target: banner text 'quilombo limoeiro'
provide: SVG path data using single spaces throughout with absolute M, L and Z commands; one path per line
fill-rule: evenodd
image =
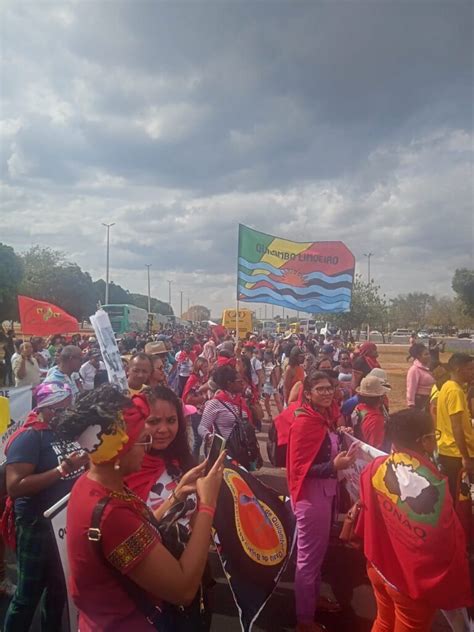
M 338 313 L 350 310 L 355 264 L 354 256 L 344 243 L 337 241 L 296 242 L 266 234 L 241 225 L 239 225 L 239 247 L 237 297 L 238 301 L 268 303 L 309 313 Z

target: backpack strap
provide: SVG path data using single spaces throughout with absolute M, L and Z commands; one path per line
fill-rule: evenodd
M 237 423 L 242 423 L 243 421 L 242 417 L 237 415 L 226 403 L 221 400 L 218 400 L 227 410 L 233 414 L 235 418 Z M 214 425 L 216 425 L 215 422 Z
M 144 615 L 148 622 L 158 630 L 161 629 L 163 613 L 161 609 L 150 601 L 145 592 L 134 582 L 127 576 L 121 573 L 110 562 L 105 555 L 101 545 L 102 533 L 100 527 L 104 511 L 111 499 L 111 496 L 105 496 L 99 500 L 93 509 L 90 526 L 87 532 L 88 539 L 99 556 L 113 572 L 114 576 L 140 612 Z

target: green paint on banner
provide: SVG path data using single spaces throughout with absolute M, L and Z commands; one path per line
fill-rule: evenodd
M 239 231 L 239 256 L 245 259 L 251 263 L 256 263 L 262 259 L 262 253 L 257 251 L 257 244 L 263 246 L 263 250 L 271 244 L 274 238 L 273 236 L 253 230 L 240 224 Z

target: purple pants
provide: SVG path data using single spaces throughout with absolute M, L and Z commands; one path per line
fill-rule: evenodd
M 295 580 L 296 615 L 298 623 L 308 623 L 313 622 L 317 603 L 319 597 L 321 580 L 321 568 L 328 548 L 333 508 L 337 485 L 337 480 L 332 478 L 328 479 L 308 478 L 303 483 L 300 497 L 294 508 L 297 524 L 297 560 Z M 335 440 L 331 437 L 334 455 L 337 450 Z

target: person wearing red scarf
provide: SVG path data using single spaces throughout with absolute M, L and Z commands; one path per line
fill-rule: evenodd
M 294 418 L 289 430 L 287 457 L 287 476 L 292 505 L 296 517 L 298 530 L 295 588 L 297 624 L 297 632 L 317 632 L 322 629 L 314 620 L 320 589 L 322 564 L 329 544 L 330 526 L 337 485 L 337 471 L 347 468 L 353 463 L 356 455 L 348 456 L 347 452 L 339 452 L 339 438 L 332 430 L 332 417 L 331 412 L 335 389 L 328 376 L 323 372 L 316 372 L 305 378 L 303 386 L 302 405 L 294 412 Z M 336 608 L 337 604 L 331 603 Z
M 152 438 L 151 450 L 145 454 L 140 470 L 131 474 L 125 478 L 126 485 L 149 506 L 158 520 L 173 507 L 180 503 L 180 521 L 189 531 L 189 521 L 197 508 L 196 481 L 204 472 L 204 463 L 196 467 L 189 448 L 186 420 L 183 413 L 183 407 L 177 395 L 166 386 L 158 386 L 153 389 L 147 389 L 142 393 L 143 407 L 146 417 L 146 427 Z
M 446 478 L 439 472 L 430 459 L 436 448 L 436 433 L 429 413 L 412 408 L 392 414 L 386 426 L 394 447 L 391 455 L 377 458 L 363 470 L 360 480 L 360 498 L 362 506 L 355 532 L 363 539 L 363 546 L 368 565 L 368 574 L 374 590 L 377 604 L 377 616 L 371 632 L 398 630 L 418 632 L 430 632 L 437 608 L 449 610 L 473 605 L 472 593 L 464 532 L 454 509 Z
M 352 389 L 355 390 L 360 384 L 361 380 L 369 374 L 372 369 L 381 367 L 377 359 L 378 357 L 378 352 L 376 344 L 371 342 L 365 342 L 360 347 L 357 357 L 354 361 L 353 366 Z

